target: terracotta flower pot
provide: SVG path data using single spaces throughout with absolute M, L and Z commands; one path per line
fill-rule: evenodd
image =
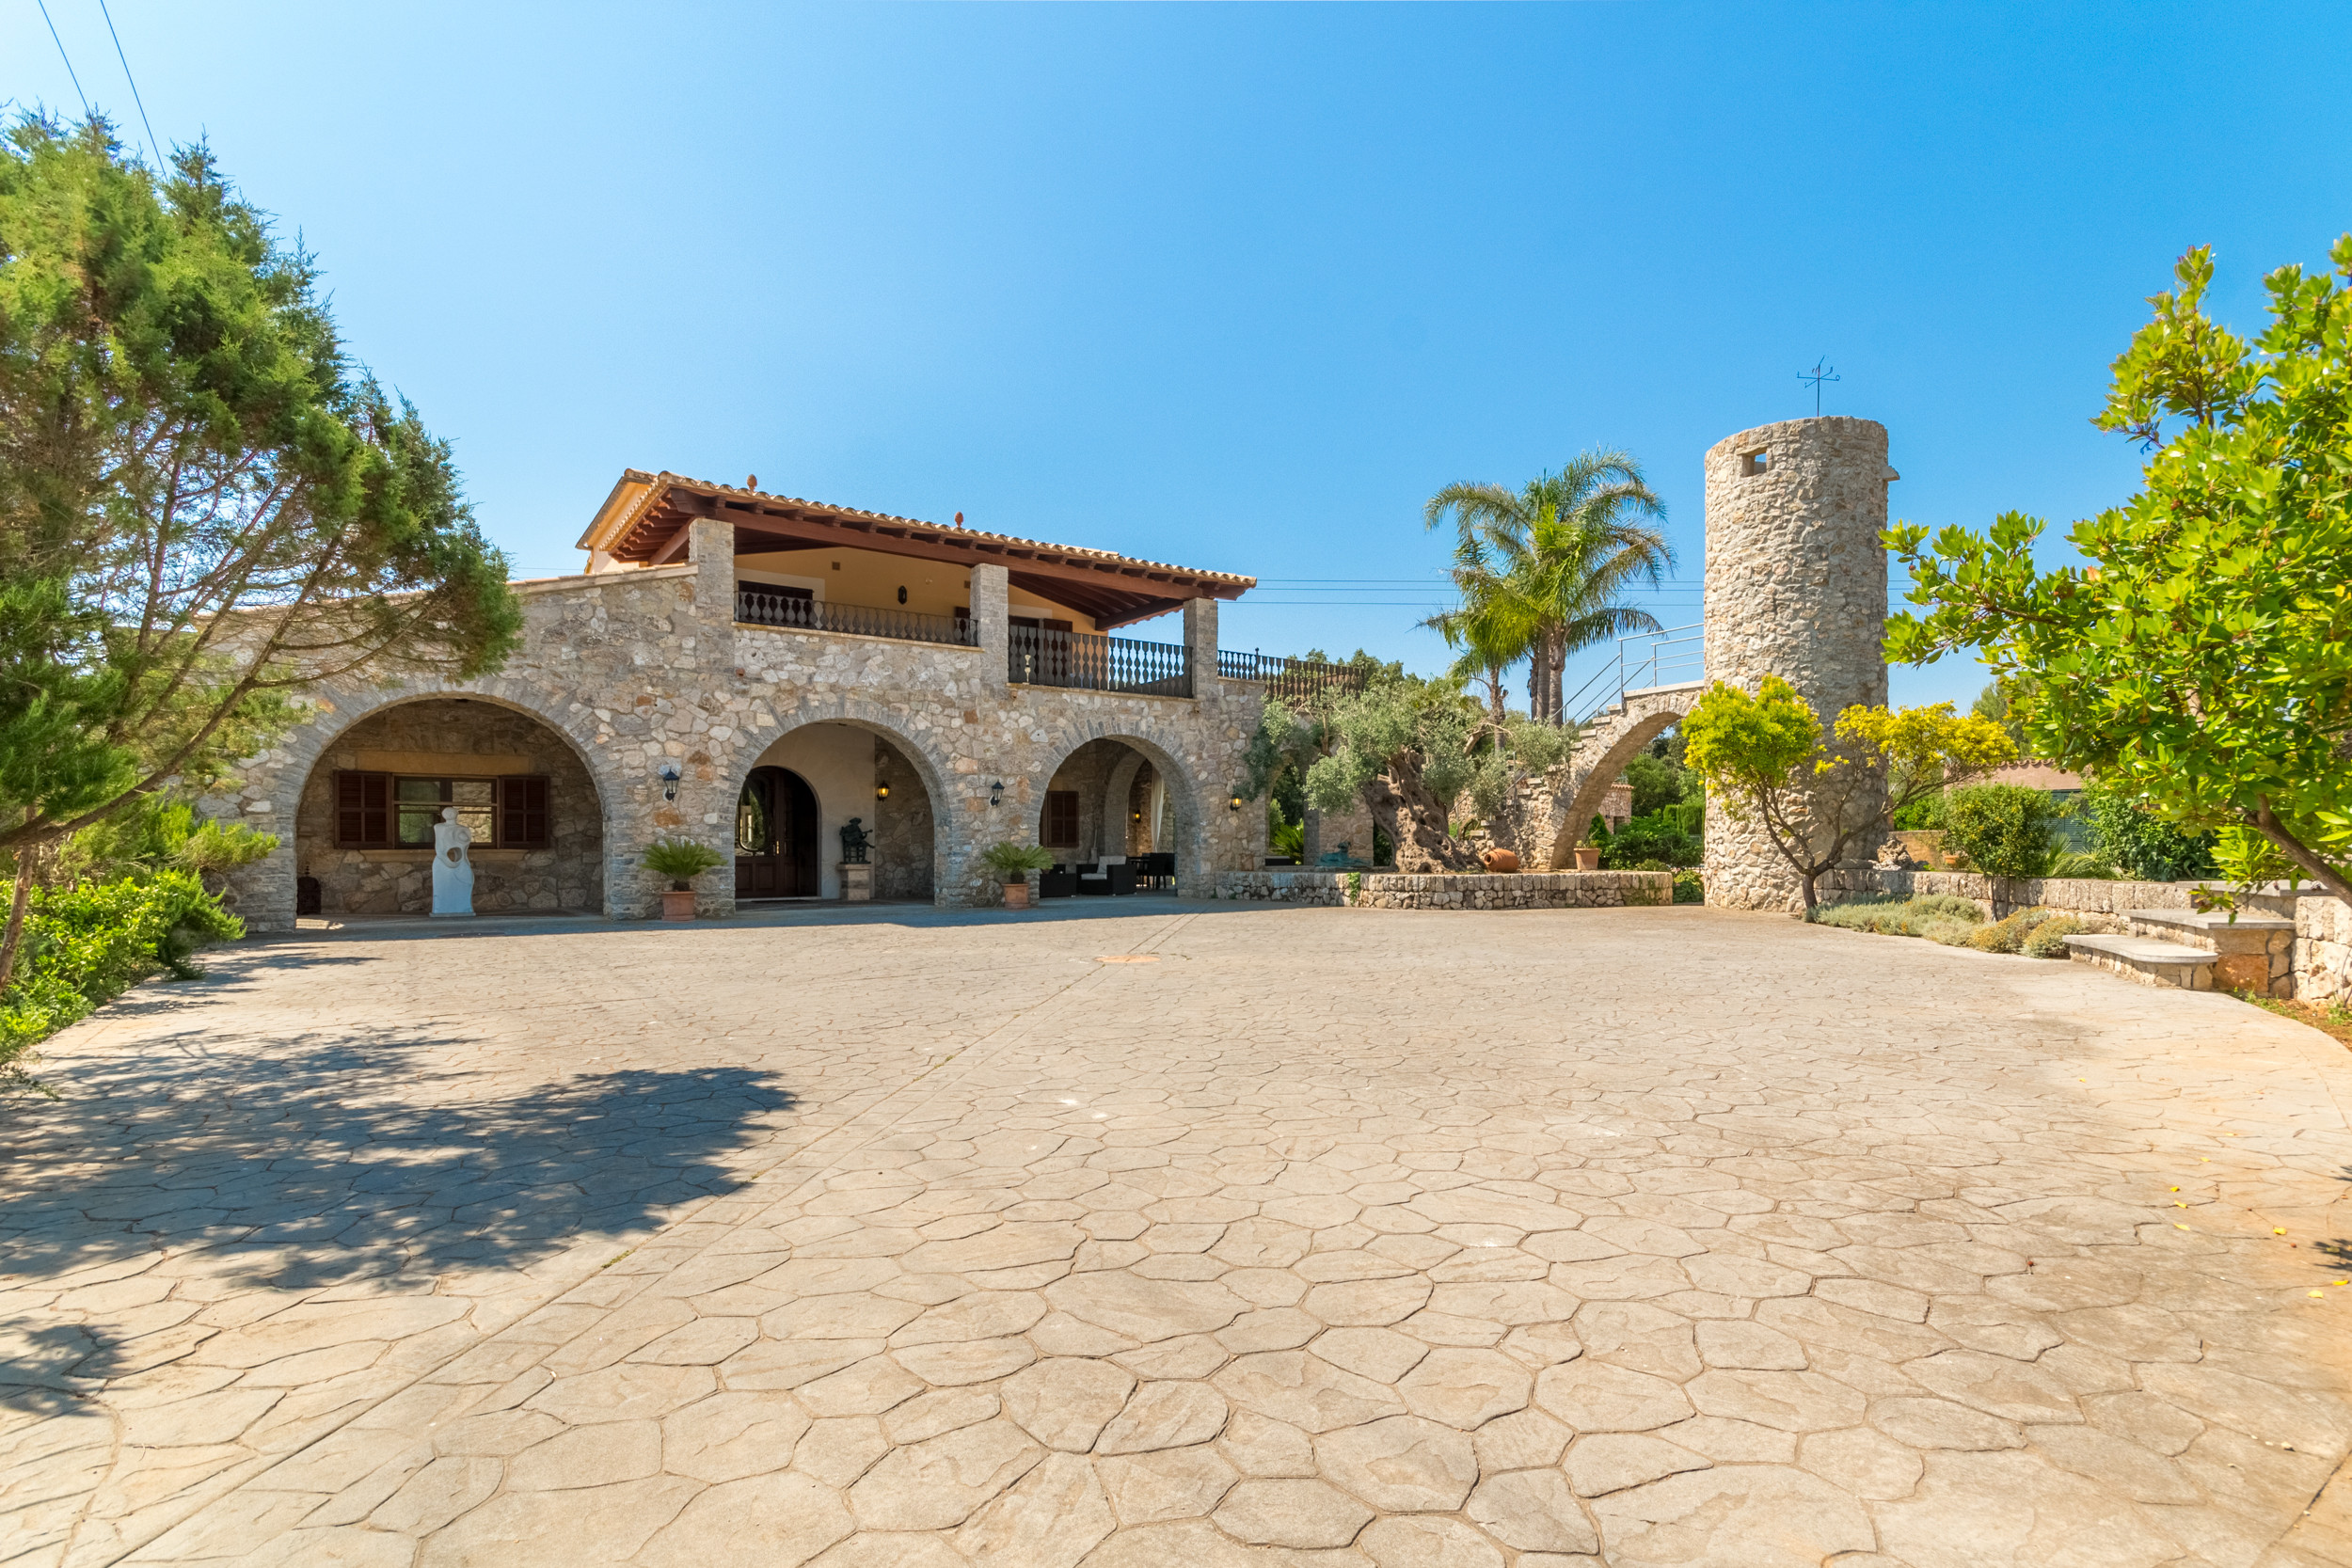
M 1009 910 L 1027 910 L 1030 906 L 1030 888 L 1025 879 L 1018 881 L 1009 881 L 1002 884 L 1004 906 Z
M 1601 852 L 1599 847 L 1581 845 L 1574 847 L 1576 869 L 1580 871 L 1591 871 L 1599 869 Z
M 1485 869 L 1491 873 L 1506 873 L 1517 872 L 1519 868 L 1518 857 L 1510 849 L 1497 847 L 1484 851 L 1480 858 Z
M 691 921 L 696 918 L 696 895 L 691 891 L 664 890 L 662 894 L 662 921 Z

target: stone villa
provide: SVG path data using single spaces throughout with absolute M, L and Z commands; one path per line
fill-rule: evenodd
M 958 906 L 992 898 L 977 855 L 996 842 L 1042 843 L 1071 863 L 1154 855 L 1180 895 L 1209 896 L 1221 871 L 1255 869 L 1263 851 L 1264 813 L 1235 794 L 1268 679 L 1295 674 L 1294 662 L 1217 652 L 1217 607 L 1252 588 L 1255 579 L 633 470 L 625 472 L 579 541 L 588 559 L 581 574 L 517 583 L 527 613 L 523 645 L 500 673 L 473 681 L 316 688 L 310 715 L 206 808 L 279 835 L 279 849 L 235 879 L 239 910 L 256 930 L 288 929 L 303 912 L 388 914 L 429 908 L 430 822 L 449 804 L 474 829 L 478 911 L 585 910 L 628 918 L 652 913 L 662 883 L 638 865 L 648 841 L 675 834 L 703 840 L 729 860 L 696 884 L 703 912 L 728 913 L 739 899 L 840 896 L 841 830 L 854 818 L 873 836 L 873 895 Z M 1156 619 L 1159 641 L 1128 635 Z

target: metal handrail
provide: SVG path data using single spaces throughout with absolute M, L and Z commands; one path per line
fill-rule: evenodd
M 1016 684 L 1189 698 L 1195 694 L 1188 647 L 1031 626 L 1012 626 L 1008 628 L 1008 679 Z
M 1217 655 L 1217 673 L 1221 678 L 1264 683 L 1266 698 L 1289 702 L 1303 700 L 1324 692 L 1349 694 L 1360 691 L 1365 684 L 1365 671 L 1356 666 L 1219 649 Z
M 1705 665 L 1702 626 L 1694 624 L 1619 640 L 1614 657 L 1600 667 L 1581 689 L 1565 700 L 1562 707 L 1571 722 L 1581 725 L 1624 700 L 1628 693 L 1704 680 Z
M 978 646 L 972 621 L 962 617 L 953 618 L 739 589 L 734 596 L 736 622 L 771 627 L 866 636 L 956 646 Z

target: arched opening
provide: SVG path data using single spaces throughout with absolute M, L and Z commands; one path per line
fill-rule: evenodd
M 797 725 L 762 749 L 744 782 L 739 807 L 737 898 L 842 898 L 843 832 L 853 824 L 866 839 L 871 898 L 881 901 L 933 901 L 938 881 L 936 811 L 925 768 L 906 746 L 869 722 L 826 720 Z M 746 849 L 755 841 L 776 848 Z
M 473 907 L 477 913 L 592 911 L 603 908 L 603 806 L 586 765 L 567 739 L 535 716 L 469 697 L 435 697 L 395 703 L 359 720 L 324 748 L 304 784 L 295 816 L 296 913 L 335 917 L 425 914 L 431 910 L 432 824 L 452 806 L 473 833 Z
M 1169 770 L 1142 748 L 1119 738 L 1086 741 L 1062 760 L 1047 783 L 1037 819 L 1037 843 L 1056 854 L 1056 870 L 1039 879 L 1041 896 L 1177 892 L 1184 844 L 1197 808 Z
M 1600 815 L 1610 791 L 1629 763 L 1655 739 L 1686 717 L 1680 706 L 1661 703 L 1618 720 L 1619 729 L 1596 728 L 1580 742 L 1572 761 L 1571 789 L 1565 809 L 1556 816 L 1549 867 L 1565 870 L 1574 864 L 1574 846 L 1585 835 L 1594 816 Z
M 821 886 L 818 863 L 818 806 L 807 781 L 787 768 L 765 766 L 753 768 L 738 800 L 736 833 L 736 896 L 740 899 L 818 897 Z

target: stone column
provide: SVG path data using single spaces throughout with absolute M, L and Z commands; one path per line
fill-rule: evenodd
M 1196 699 L 1215 695 L 1217 677 L 1218 602 L 1211 598 L 1196 598 L 1185 602 L 1183 611 L 1184 642 L 1187 650 Z
M 980 676 L 984 689 L 1002 697 L 1008 685 L 1009 613 L 1009 573 L 1005 565 L 984 564 L 970 568 L 970 611 L 977 646 L 983 657 Z
M 1887 555 L 1879 536 L 1887 521 L 1887 483 L 1898 476 L 1887 461 L 1888 432 L 1875 420 L 1828 416 L 1772 424 L 1726 437 L 1706 453 L 1705 633 L 1707 677 L 1755 693 L 1766 674 L 1786 678 L 1813 708 L 1826 736 L 1847 705 L 1884 704 L 1888 692 L 1883 641 L 1887 606 Z M 1797 879 L 1756 824 L 1735 825 L 1711 798 L 1707 816 L 1705 872 L 1708 903 L 1731 908 L 1794 909 L 1802 902 Z M 1865 832 L 1850 852 L 1858 864 L 1870 862 L 1877 838 Z
M 680 770 L 676 800 L 655 815 L 667 832 L 704 842 L 724 858 L 719 867 L 697 879 L 697 911 L 707 916 L 734 913 L 734 791 L 739 783 L 734 757 L 723 748 L 714 748 L 708 732 L 715 719 L 709 705 L 735 684 L 735 523 L 722 518 L 697 518 L 689 522 L 688 562 L 692 565 L 693 631 L 680 648 L 691 685 L 674 692 L 679 709 L 670 715 L 671 731 L 664 738 L 664 753 Z M 705 710 L 691 716 L 684 710 L 691 705 Z

